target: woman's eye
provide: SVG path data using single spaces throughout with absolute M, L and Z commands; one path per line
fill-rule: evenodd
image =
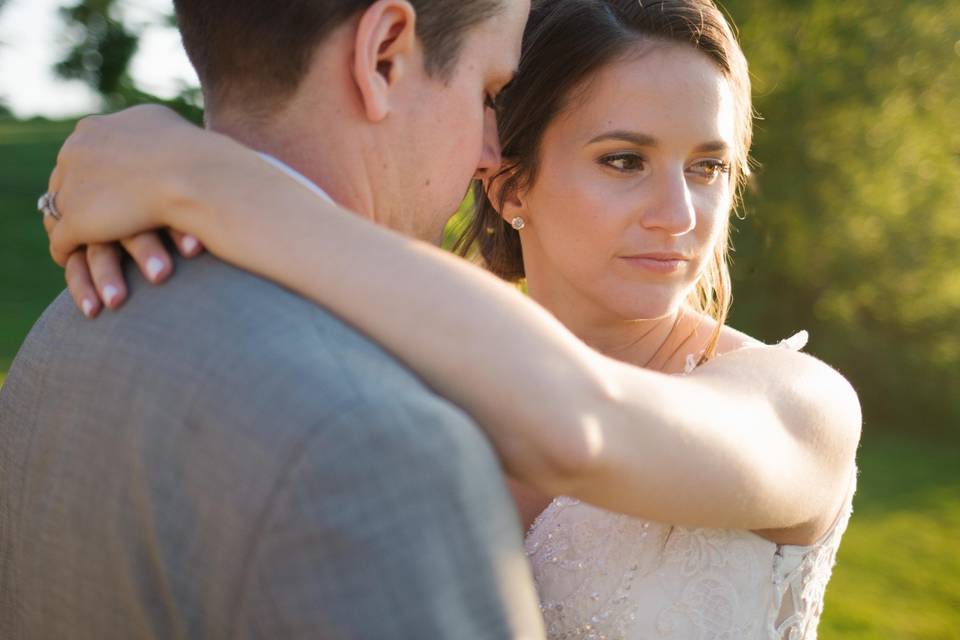
M 714 183 L 721 177 L 730 173 L 731 169 L 731 165 L 727 162 L 716 160 L 705 160 L 697 163 L 688 170 L 698 177 L 705 179 L 709 185 Z
M 601 164 L 609 167 L 621 172 L 628 173 L 641 171 L 645 166 L 645 161 L 643 157 L 632 153 L 622 153 L 605 156 L 600 160 Z

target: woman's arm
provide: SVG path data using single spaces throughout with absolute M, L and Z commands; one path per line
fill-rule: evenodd
M 403 237 L 328 204 L 242 146 L 209 133 L 177 131 L 192 147 L 173 164 L 155 167 L 153 176 L 169 176 L 160 198 L 138 205 L 142 211 L 101 214 L 74 202 L 52 233 L 53 251 L 68 254 L 81 243 L 108 241 L 164 225 L 195 235 L 217 256 L 278 282 L 330 308 L 406 362 L 436 390 L 469 412 L 487 431 L 510 474 L 548 495 L 571 495 L 612 510 L 680 524 L 767 530 L 797 529 L 809 534 L 833 518 L 846 489 L 860 428 L 859 403 L 850 385 L 836 372 L 809 356 L 779 349 L 755 348 L 724 355 L 685 377 L 669 376 L 617 362 L 589 349 L 543 309 L 485 271 L 429 245 Z M 63 167 L 66 180 L 75 169 Z
M 291 188 L 282 177 L 253 163 L 242 182 L 220 174 L 213 192 L 204 193 L 205 213 L 195 217 L 188 208 L 165 223 L 197 235 L 214 254 L 281 283 L 335 311 L 404 360 L 434 388 L 472 414 L 491 436 L 511 474 L 551 495 L 568 494 L 612 510 L 670 522 L 755 529 L 781 529 L 831 518 L 839 507 L 837 493 L 845 490 L 859 431 L 859 405 L 851 388 L 841 376 L 811 357 L 781 349 L 748 349 L 721 357 L 687 377 L 668 376 L 618 362 L 589 349 L 541 307 L 485 271 L 433 247 L 380 228 L 359 217 L 332 208 L 302 188 Z M 261 214 L 284 212 L 281 219 Z

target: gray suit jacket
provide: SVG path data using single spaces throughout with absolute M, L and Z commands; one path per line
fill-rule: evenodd
M 130 272 L 132 295 L 124 309 L 92 322 L 82 318 L 66 294 L 59 297 L 38 322 L 19 353 L 0 396 L 0 638 L 95 640 L 143 638 L 414 638 L 418 639 L 543 638 L 542 622 L 522 546 L 518 521 L 491 446 L 472 422 L 374 344 L 320 308 L 272 284 L 208 257 L 178 264 L 179 276 L 157 289 Z

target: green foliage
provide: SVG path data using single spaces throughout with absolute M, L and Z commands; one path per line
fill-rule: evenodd
M 55 67 L 56 72 L 65 79 L 81 79 L 104 97 L 110 107 L 125 106 L 127 93 L 135 87 L 128 73 L 128 67 L 138 48 L 138 36 L 113 15 L 117 0 L 80 0 L 76 5 L 60 8 L 61 15 L 72 29 L 80 34 L 79 41 Z
M 443 243 L 443 248 L 449 251 L 453 249 L 458 238 L 465 234 L 469 225 L 470 219 L 470 214 L 473 209 L 474 203 L 472 188 L 467 194 L 455 216 L 449 221 L 445 229 Z
M 960 3 L 928 0 L 915 2 L 729 0 L 726 4 L 740 26 L 743 44 L 754 74 L 756 105 L 763 119 L 758 124 L 755 155 L 760 164 L 754 191 L 747 197 L 747 215 L 736 232 L 734 324 L 769 341 L 803 327 L 811 330 L 813 351 L 845 372 L 856 384 L 865 402 L 867 424 L 880 423 L 904 431 L 954 428 L 960 421 L 960 390 L 960 128 L 955 125 L 960 89 Z

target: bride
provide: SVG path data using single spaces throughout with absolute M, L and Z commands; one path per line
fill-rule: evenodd
M 459 242 L 463 254 L 479 253 L 489 271 L 343 211 L 250 150 L 214 133 L 201 131 L 158 108 L 143 108 L 87 122 L 68 140 L 50 183 L 64 218 L 47 220 L 53 255 L 68 268 L 69 289 L 88 315 L 96 315 L 101 298 L 118 307 L 124 284 L 117 259 L 88 261 L 80 247 L 137 236 L 125 245 L 154 282 L 173 266 L 152 229 L 175 228 L 182 252 L 196 254 L 196 238 L 214 255 L 286 286 L 332 310 L 374 338 L 479 422 L 500 454 L 528 533 L 526 542 L 550 638 L 815 639 L 825 589 L 851 509 L 861 419 L 856 393 L 834 369 L 800 352 L 803 335 L 770 348 L 724 324 L 731 299 L 727 259 L 730 214 L 747 168 L 753 118 L 747 65 L 730 27 L 710 0 L 548 0 L 534 5 L 517 78 L 495 103 L 505 162 L 500 171 L 482 175 L 471 225 Z M 156 179 L 145 191 L 131 186 L 137 174 Z M 526 279 L 529 299 L 507 283 Z

